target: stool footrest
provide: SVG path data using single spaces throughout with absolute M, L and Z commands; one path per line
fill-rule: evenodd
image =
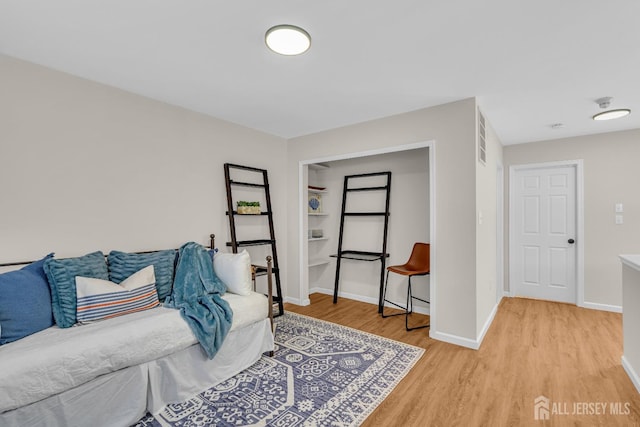
M 409 327 L 408 322 L 409 315 L 413 313 L 413 299 L 415 299 L 430 304 L 430 301 L 417 297 L 413 297 L 411 289 L 411 276 L 408 277 L 407 296 L 407 302 L 405 307 L 392 301 L 386 300 L 386 293 L 388 284 L 389 270 L 387 270 L 386 278 L 383 293 L 380 313 L 382 318 L 386 318 L 401 315 L 405 315 L 405 329 L 408 331 L 430 327 L 430 324 Z M 384 307 L 386 302 L 401 309 L 405 312 L 384 315 Z

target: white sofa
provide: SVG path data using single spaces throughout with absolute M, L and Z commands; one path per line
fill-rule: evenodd
M 162 306 L 93 323 L 67 328 L 53 326 L 0 346 L 0 427 L 41 426 L 45 427 L 102 426 L 128 426 L 134 424 L 148 413 L 157 414 L 169 403 L 179 403 L 233 376 L 252 365 L 266 352 L 274 351 L 272 304 L 271 258 L 267 257 L 267 296 L 252 291 L 250 260 L 248 254 L 217 254 L 213 265 L 229 291 L 222 296 L 234 313 L 230 330 L 213 359 L 209 359 L 189 326 L 182 318 L 179 310 Z M 0 273 L 10 270 L 27 263 L 0 264 Z M 214 235 L 211 235 L 211 247 L 215 247 Z
M 228 301 L 234 313 L 231 329 L 215 357 L 209 360 L 177 310 L 160 307 L 83 326 L 63 329 L 54 326 L 20 340 L 0 346 L 0 426 L 95 426 L 126 426 L 134 424 L 148 412 L 157 414 L 166 404 L 180 402 L 236 374 L 256 362 L 264 352 L 272 351 L 274 347 L 268 300 L 264 295 L 253 292 L 247 296 L 226 293 L 223 298 Z

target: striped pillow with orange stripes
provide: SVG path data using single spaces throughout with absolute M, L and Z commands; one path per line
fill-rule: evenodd
M 135 273 L 119 284 L 104 280 L 79 276 L 76 277 L 77 319 L 78 323 L 84 324 L 149 309 L 158 306 L 159 302 L 155 282 L 154 266 L 150 265 Z

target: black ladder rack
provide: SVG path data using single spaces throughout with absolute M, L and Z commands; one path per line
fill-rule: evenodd
M 273 216 L 267 170 L 234 164 L 226 163 L 224 165 L 227 199 L 227 211 L 226 213 L 229 218 L 231 241 L 225 244 L 232 248 L 233 253 L 237 253 L 239 247 L 243 247 L 265 245 L 270 245 L 273 262 L 273 266 L 272 271 L 275 276 L 276 282 L 276 291 L 272 301 L 278 306 L 278 317 L 284 313 L 283 298 L 281 288 L 280 272 L 278 260 L 274 227 L 273 222 Z M 239 186 L 259 188 L 264 188 L 267 211 L 254 215 L 242 215 L 233 209 L 234 205 L 232 190 L 233 186 Z M 236 216 L 266 216 L 268 220 L 270 239 L 245 240 L 238 240 L 235 220 Z M 253 172 L 261 175 L 262 183 L 245 182 L 232 180 L 230 170 L 233 169 Z M 266 266 L 254 265 L 256 276 L 264 275 L 269 272 Z
M 377 172 L 375 173 L 370 173 L 344 176 L 342 205 L 338 246 L 337 253 L 330 256 L 337 258 L 334 290 L 333 299 L 333 304 L 337 303 L 341 264 L 341 259 L 347 259 L 361 261 L 381 261 L 378 313 L 382 310 L 382 300 L 384 281 L 384 275 L 386 260 L 389 256 L 387 252 L 387 234 L 388 230 L 391 181 L 391 172 Z M 343 239 L 345 223 L 345 217 L 350 217 L 352 216 L 378 216 L 384 218 L 383 238 L 383 242 L 381 251 L 343 250 Z M 347 194 L 354 192 L 362 192 L 364 191 L 385 191 L 385 210 L 374 212 L 346 212 Z M 349 181 L 364 178 L 376 177 L 377 176 L 386 176 L 386 185 L 379 186 L 349 187 Z

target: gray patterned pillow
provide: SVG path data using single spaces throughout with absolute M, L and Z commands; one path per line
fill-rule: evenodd
M 76 322 L 76 290 L 75 277 L 80 276 L 108 280 L 108 271 L 103 252 L 97 251 L 80 257 L 61 259 L 49 259 L 45 261 L 44 268 L 49 284 L 51 291 L 52 308 L 54 319 L 57 325 L 62 328 L 67 328 L 73 326 Z
M 145 267 L 152 265 L 154 266 L 158 298 L 162 301 L 171 293 L 173 282 L 175 263 L 177 254 L 177 250 L 163 250 L 154 252 L 139 254 L 116 251 L 111 251 L 108 256 L 109 280 L 115 283 L 120 283 L 133 274 Z

